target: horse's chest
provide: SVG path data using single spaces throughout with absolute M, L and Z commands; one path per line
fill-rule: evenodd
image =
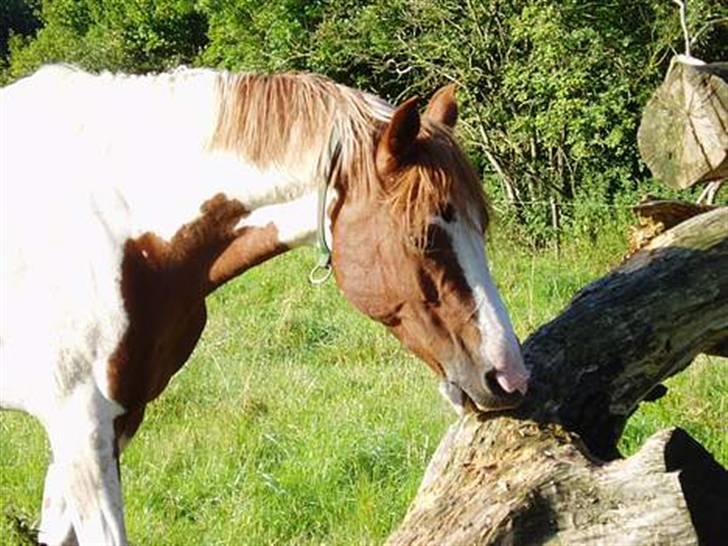
M 109 362 L 107 372 L 110 396 L 128 409 L 145 404 L 160 394 L 172 376 L 185 363 L 198 341 L 206 323 L 206 310 L 204 302 L 204 293 L 198 269 L 189 264 L 181 266 L 165 260 L 153 237 L 127 243 L 122 266 L 121 284 L 125 310 L 128 316 L 128 327 Z

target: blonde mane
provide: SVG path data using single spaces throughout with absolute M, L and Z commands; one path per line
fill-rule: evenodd
M 392 115 L 394 108 L 378 97 L 340 85 L 324 77 L 311 74 L 286 73 L 277 75 L 221 74 L 218 81 L 219 113 L 210 148 L 232 151 L 262 167 L 274 164 L 294 169 L 303 165 L 312 165 L 316 175 L 322 182 L 330 178 L 354 195 L 368 195 L 391 207 L 394 217 L 402 220 L 404 230 L 417 241 L 422 241 L 433 215 L 442 212 L 450 203 L 469 220 L 485 230 L 490 216 L 480 180 L 448 128 L 423 116 L 416 152 L 405 167 L 389 177 L 384 190 L 375 165 L 375 154 L 379 137 Z

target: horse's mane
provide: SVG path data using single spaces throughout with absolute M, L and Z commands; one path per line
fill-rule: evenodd
M 262 167 L 273 164 L 294 169 L 303 164 L 313 164 L 320 179 L 325 180 L 331 175 L 353 193 L 364 191 L 381 198 L 405 224 L 405 229 L 421 242 L 433 214 L 441 211 L 451 202 L 457 210 L 468 211 L 469 219 L 485 228 L 490 215 L 480 180 L 448 128 L 423 116 L 416 157 L 388 180 L 386 193 L 382 191 L 376 172 L 375 155 L 378 138 L 393 112 L 393 108 L 379 97 L 340 85 L 322 76 L 290 73 L 275 75 L 229 74 L 220 74 L 218 82 L 219 112 L 211 147 L 235 152 Z

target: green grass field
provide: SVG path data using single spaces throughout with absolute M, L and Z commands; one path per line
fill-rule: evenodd
M 358 315 L 338 293 L 333 281 L 322 288 L 311 288 L 306 280 L 313 258 L 310 252 L 297 251 L 257 268 L 217 293 L 211 300 L 209 327 L 191 360 L 149 410 L 144 424 L 122 458 L 127 524 L 132 545 L 351 545 L 380 543 L 401 518 L 415 491 L 426 463 L 454 414 L 437 392 L 437 383 L 423 364 L 406 354 L 381 327 Z M 500 241 L 491 251 L 491 263 L 518 332 L 523 337 L 559 312 L 579 288 L 619 262 L 625 246 L 617 234 L 596 243 L 567 244 L 558 259 L 551 250 L 537 254 Z M 723 465 L 728 465 L 728 364 L 704 358 L 668 382 L 668 396 L 644 407 L 632 418 L 621 445 L 626 454 L 635 451 L 651 433 L 674 424 L 688 429 Z M 0 413 L 0 544 L 25 544 L 26 529 L 37 524 L 48 447 L 39 425 L 25 415 Z

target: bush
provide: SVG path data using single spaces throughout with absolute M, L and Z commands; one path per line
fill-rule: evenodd
M 32 40 L 19 39 L 10 41 L 10 74 L 14 77 L 25 75 L 44 63 L 59 62 L 70 62 L 90 70 L 104 69 L 138 73 L 163 70 L 184 63 L 193 63 L 207 43 L 207 22 L 205 16 L 197 10 L 193 0 L 69 0 L 44 0 L 40 15 L 43 26 Z
M 650 177 L 637 152 L 636 135 L 641 108 L 662 79 L 672 54 L 683 47 L 678 12 L 669 0 L 615 0 L 585 3 L 580 0 L 281 0 L 274 2 L 258 0 L 44 0 L 39 12 L 43 26 L 32 39 L 23 38 L 20 29 L 10 40 L 10 74 L 15 78 L 49 61 L 69 61 L 87 68 L 144 72 L 189 63 L 239 70 L 308 70 L 324 73 L 340 82 L 375 92 L 395 102 L 415 94 L 428 97 L 440 84 L 457 82 L 461 104 L 461 137 L 482 173 L 489 192 L 533 243 L 545 242 L 552 237 L 550 202 L 560 205 L 563 226 L 588 235 L 616 216 L 610 206 L 622 202 Z M 728 9 L 721 0 L 692 0 L 689 26 L 695 38 L 694 53 L 707 61 L 728 59 Z M 17 13 L 35 3 L 11 0 Z

